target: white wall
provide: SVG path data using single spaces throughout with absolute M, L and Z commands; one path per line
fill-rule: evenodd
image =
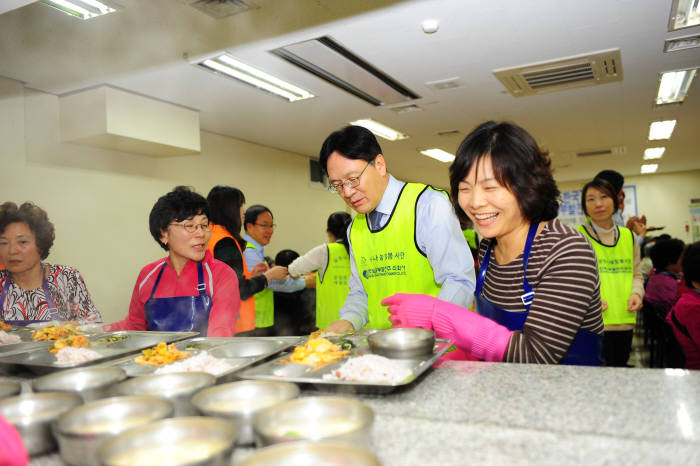
M 665 174 L 653 174 L 625 177 L 625 186 L 635 185 L 637 193 L 637 208 L 640 215 L 647 215 L 647 226 L 665 226 L 662 230 L 649 233 L 654 236 L 666 233 L 687 243 L 692 242 L 691 231 L 686 232 L 686 225 L 690 226 L 692 218 L 689 212 L 690 198 L 700 198 L 700 170 Z M 560 191 L 579 190 L 590 180 L 582 180 L 577 182 L 562 182 L 558 184 Z
M 47 261 L 77 267 L 83 275 L 93 298 L 106 321 L 121 319 L 126 313 L 137 273 L 144 264 L 166 255 L 148 233 L 148 215 L 155 199 L 180 184 L 190 185 L 205 196 L 213 185 L 225 184 L 237 187 L 245 193 L 248 205 L 258 203 L 266 205 L 273 211 L 278 228 L 266 252 L 273 256 L 281 249 L 290 248 L 302 253 L 327 240 L 325 232 L 326 220 L 331 211 L 347 210 L 343 200 L 325 190 L 311 189 L 308 183 L 308 157 L 205 132 L 201 134 L 201 155 L 157 158 L 59 142 L 59 104 L 56 96 L 22 88 L 22 83 L 0 78 L 0 202 L 11 201 L 18 203 L 30 200 L 45 209 L 56 228 L 56 240 Z

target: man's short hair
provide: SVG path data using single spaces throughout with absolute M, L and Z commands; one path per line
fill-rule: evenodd
M 603 170 L 596 175 L 595 178 L 603 179 L 607 181 L 612 185 L 615 190 L 615 194 L 619 193 L 622 189 L 624 184 L 624 176 L 620 173 L 616 171 L 612 170 Z
M 327 163 L 328 159 L 333 152 L 338 152 L 345 157 L 349 159 L 361 159 L 371 163 L 382 152 L 381 148 L 376 138 L 373 133 L 364 127 L 349 125 L 330 134 L 324 142 L 320 151 L 319 164 L 327 175 Z

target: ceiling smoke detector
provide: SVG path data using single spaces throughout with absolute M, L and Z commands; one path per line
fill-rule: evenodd
M 426 86 L 434 91 L 439 91 L 457 88 L 465 86 L 463 83 L 458 76 L 450 78 L 428 82 L 425 83 Z

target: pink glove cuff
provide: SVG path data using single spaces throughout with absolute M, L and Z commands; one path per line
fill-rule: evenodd
M 24 445 L 21 437 L 13 425 L 10 424 L 0 415 L 0 465 L 7 466 L 24 466 L 28 464 L 29 457 Z

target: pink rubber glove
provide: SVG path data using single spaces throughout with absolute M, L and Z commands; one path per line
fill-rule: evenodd
M 9 424 L 1 414 L 0 417 L 0 465 L 5 466 L 24 466 L 28 464 L 29 456 L 25 448 L 21 437 L 13 425 Z
M 434 329 L 438 337 L 453 340 L 457 346 L 476 357 L 488 361 L 501 361 L 511 337 L 512 331 L 488 318 L 479 315 L 454 304 L 446 302 L 430 296 L 399 293 L 383 300 L 382 304 L 388 306 L 391 314 L 389 319 L 395 327 L 417 327 L 429 329 Z

